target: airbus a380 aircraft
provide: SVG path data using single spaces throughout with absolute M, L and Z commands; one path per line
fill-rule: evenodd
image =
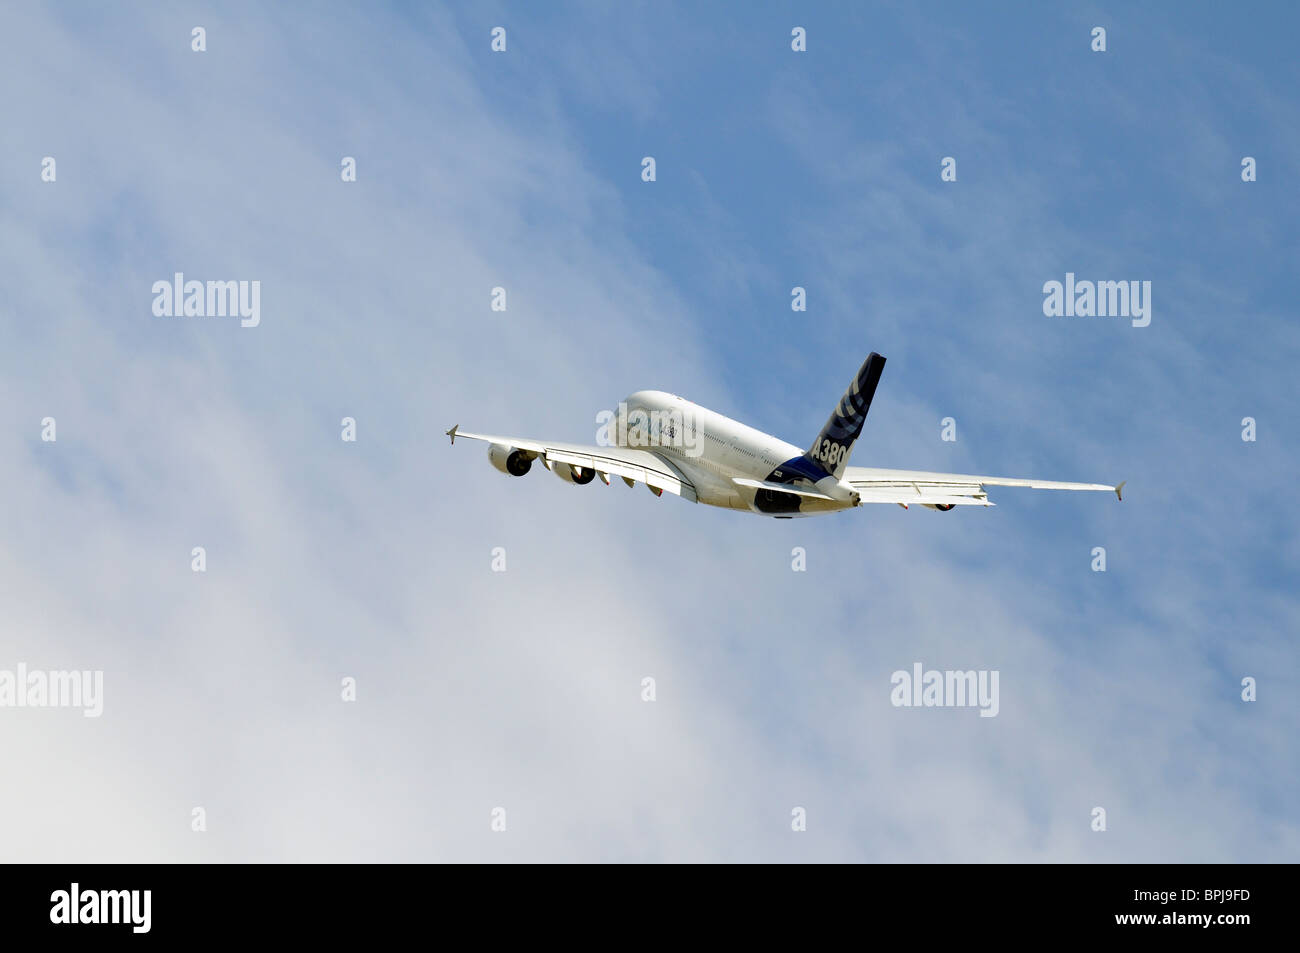
M 669 393 L 642 390 L 629 396 L 601 429 L 611 435 L 611 446 L 590 446 L 468 433 L 454 425 L 446 434 L 488 442 L 488 457 L 495 468 L 514 477 L 527 474 L 535 460 L 568 483 L 586 485 L 598 477 L 608 486 L 611 474 L 622 478 L 629 487 L 642 481 L 658 496 L 666 490 L 695 502 L 783 518 L 833 512 L 869 503 L 895 503 L 906 508 L 914 504 L 945 512 L 959 505 L 992 506 L 985 491 L 988 486 L 1026 487 L 1038 489 L 1112 491 L 1122 500 L 1123 481 L 1117 486 L 856 467 L 847 466 L 853 446 L 860 435 L 886 360 L 874 351 L 866 360 L 823 429 L 807 451 Z

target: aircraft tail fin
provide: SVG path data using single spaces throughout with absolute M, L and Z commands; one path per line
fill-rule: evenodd
M 872 351 L 845 392 L 839 404 L 805 456 L 838 480 L 842 478 L 854 444 L 860 434 L 887 359 Z

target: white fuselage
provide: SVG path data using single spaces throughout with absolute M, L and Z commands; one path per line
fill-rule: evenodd
M 801 516 L 849 508 L 857 505 L 857 493 L 846 483 L 829 476 L 813 479 L 817 474 L 801 475 L 796 470 L 805 450 L 678 396 L 659 391 L 638 391 L 623 401 L 631 427 L 615 439 L 616 444 L 650 450 L 683 472 L 697 489 L 698 503 L 783 516 Z M 774 481 L 785 482 L 832 497 L 828 500 L 769 491 L 735 483 L 736 478 L 765 482 Z M 650 422 L 659 421 L 642 430 L 638 413 Z

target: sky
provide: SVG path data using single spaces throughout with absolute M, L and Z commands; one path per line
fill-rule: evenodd
M 0 76 L 9 91 L 0 145 L 0 670 L 102 671 L 104 711 L 0 706 L 0 859 L 16 861 L 855 862 L 1293 862 L 1300 858 L 1295 476 L 1300 69 L 1289 46 L 1300 18 L 1290 4 L 1003 5 L 928 4 L 640 4 L 30 5 L 5 13 Z M 477 443 L 448 444 L 447 428 L 593 443 L 597 415 L 637 389 L 666 389 L 802 446 L 813 438 L 868 352 L 889 359 L 852 464 L 1108 483 L 1127 480 L 1124 498 L 1001 489 L 980 512 L 873 506 L 815 519 L 775 521 L 634 490 L 496 473 Z M 891 674 L 924 668 L 999 672 L 1000 711 L 893 706 Z M 1151 321 L 1045 315 L 1043 286 L 1066 277 L 1151 282 Z M 154 282 L 187 279 L 260 281 L 260 321 L 154 314 Z

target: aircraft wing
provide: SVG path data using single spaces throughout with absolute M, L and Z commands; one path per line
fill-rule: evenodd
M 906 506 L 914 503 L 927 506 L 948 508 L 955 505 L 994 506 L 987 498 L 986 488 L 992 486 L 1021 487 L 1039 489 L 1101 491 L 1114 492 L 1121 500 L 1124 481 L 1115 486 L 1099 484 L 1022 479 L 857 467 L 847 467 L 843 477 L 859 494 L 862 503 L 895 503 Z
M 692 502 L 698 502 L 696 487 L 683 471 L 658 454 L 647 450 L 612 446 L 602 447 L 481 434 L 460 431 L 457 425 L 447 432 L 453 443 L 458 437 L 511 447 L 535 454 L 548 469 L 554 463 L 562 463 L 595 470 L 608 485 L 610 475 L 619 476 L 630 486 L 641 481 L 657 493 L 668 491 Z

